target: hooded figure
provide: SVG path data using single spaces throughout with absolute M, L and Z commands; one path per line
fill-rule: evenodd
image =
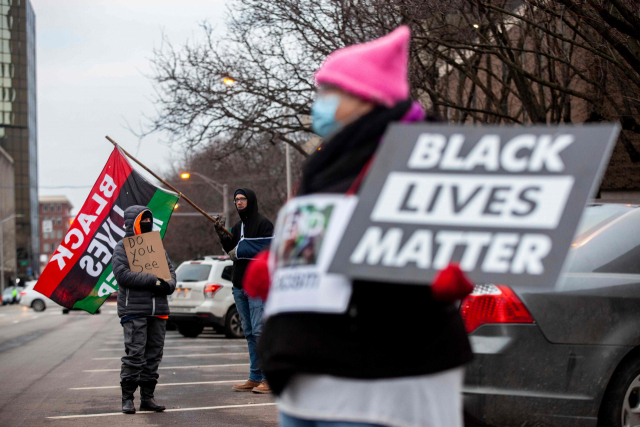
M 221 233 L 221 242 L 224 250 L 234 258 L 236 254 L 234 250 L 242 238 L 250 238 L 273 237 L 273 224 L 266 217 L 259 213 L 257 198 L 253 190 L 246 188 L 240 188 L 234 194 L 234 200 L 240 219 L 231 229 L 232 238 L 225 233 Z M 234 259 L 234 264 L 232 280 L 234 287 L 241 289 L 245 271 L 251 259 Z M 246 204 L 238 204 L 237 197 L 246 198 Z M 258 250 L 252 255 L 255 255 L 260 251 Z M 251 255 L 245 258 L 253 258 Z M 243 206 L 242 210 L 239 206 Z
M 461 317 L 452 302 L 466 293 L 459 293 L 448 301 L 438 298 L 434 287 L 349 279 L 340 275 L 330 275 L 317 268 L 316 283 L 334 283 L 344 297 L 344 312 L 290 306 L 302 298 L 289 293 L 287 310 L 278 311 L 273 308 L 279 299 L 272 288 L 270 314 L 266 321 L 260 347 L 264 370 L 270 385 L 278 396 L 281 426 L 347 425 L 346 421 L 362 426 L 405 426 L 462 427 L 462 399 L 463 365 L 471 359 L 471 350 Z M 318 92 L 312 110 L 313 130 L 324 139 L 321 149 L 315 152 L 304 165 L 298 196 L 305 196 L 304 201 L 289 200 L 292 205 L 321 203 L 322 197 L 343 202 L 345 193 L 356 194 L 383 135 L 390 123 L 422 121 L 426 118 L 421 106 L 409 99 L 408 68 L 410 33 L 408 27 L 401 27 L 388 35 L 371 42 L 340 49 L 329 56 L 315 76 Z M 297 284 L 294 267 L 276 264 L 270 272 L 272 279 L 282 267 L 281 276 Z M 248 271 L 246 287 L 250 293 L 254 263 Z M 339 294 L 317 296 L 317 301 L 336 300 Z M 263 281 L 267 273 L 257 270 Z M 284 237 L 276 236 L 275 241 L 286 241 Z M 285 293 L 282 285 L 277 292 Z M 282 248 L 271 248 L 278 253 Z
M 170 312 L 167 297 L 174 292 L 176 285 L 176 275 L 172 264 L 167 254 L 165 253 L 172 279 L 166 282 L 152 274 L 131 271 L 125 249 L 123 240 L 115 246 L 112 264 L 113 272 L 119 287 L 117 303 L 117 309 L 124 332 L 126 356 L 122 357 L 121 377 L 123 413 L 134 414 L 133 396 L 138 385 L 140 386 L 141 398 L 140 410 L 159 412 L 165 410 L 164 406 L 157 405 L 154 400 L 154 391 L 159 376 L 157 371 L 162 358 L 167 319 Z M 133 205 L 124 211 L 126 237 L 142 234 L 153 230 L 153 216 L 151 210 L 144 206 Z
M 234 300 L 239 314 L 247 343 L 250 357 L 250 377 L 245 383 L 233 386 L 233 391 L 238 391 L 262 393 L 271 393 L 260 367 L 260 363 L 257 350 L 257 342 L 261 332 L 262 324 L 263 301 L 258 298 L 250 298 L 242 289 L 243 278 L 248 264 L 260 251 L 261 247 L 244 248 L 241 260 L 236 256 L 241 240 L 248 239 L 269 238 L 273 236 L 273 223 L 258 212 L 258 202 L 254 191 L 248 188 L 240 188 L 234 194 L 234 203 L 241 219 L 231 229 L 232 237 L 224 232 L 224 218 L 219 219 L 216 229 L 224 249 L 234 262 L 232 279 Z

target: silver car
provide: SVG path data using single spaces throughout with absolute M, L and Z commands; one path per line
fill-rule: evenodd
M 196 337 L 203 331 L 204 327 L 211 327 L 219 333 L 223 333 L 230 338 L 240 338 L 244 337 L 239 315 L 236 308 L 232 292 L 233 286 L 231 282 L 233 264 L 228 256 L 205 256 L 204 258 L 184 262 L 176 269 L 177 281 L 176 291 L 169 298 L 170 315 L 169 320 L 177 326 L 179 332 L 186 337 Z

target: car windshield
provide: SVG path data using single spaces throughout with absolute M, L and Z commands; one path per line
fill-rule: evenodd
M 629 232 L 631 224 L 635 222 L 640 213 L 636 206 L 616 204 L 589 205 L 584 212 L 573 243 L 567 257 L 565 271 L 569 273 L 591 273 L 640 274 L 640 264 L 636 261 L 640 255 L 640 246 L 636 234 Z
M 204 281 L 208 279 L 211 269 L 211 265 L 205 264 L 196 264 L 188 263 L 181 266 L 177 272 L 177 282 L 191 282 Z
M 598 229 L 603 227 L 617 218 L 637 208 L 634 206 L 618 204 L 597 204 L 588 206 L 584 211 L 576 233 L 576 241 L 584 236 L 592 233 Z

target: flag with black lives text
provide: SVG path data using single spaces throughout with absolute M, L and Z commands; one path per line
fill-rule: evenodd
M 124 209 L 134 205 L 147 206 L 154 214 L 154 228 L 164 237 L 170 217 L 179 198 L 177 194 L 160 188 L 154 185 L 133 169 L 119 148 L 114 148 L 107 163 L 66 235 L 55 251 L 41 275 L 34 289 L 59 304 L 67 308 L 84 310 L 90 313 L 95 313 L 111 293 L 118 291 L 118 286 L 113 274 L 111 264 L 113 252 L 117 243 L 125 237 L 124 218 Z

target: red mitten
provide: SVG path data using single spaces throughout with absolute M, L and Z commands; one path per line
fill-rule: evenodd
M 457 263 L 451 263 L 445 268 L 437 273 L 433 281 L 431 287 L 433 298 L 438 301 L 450 303 L 463 298 L 470 294 L 473 290 L 474 286 L 469 280 Z
M 261 298 L 262 300 L 266 300 L 268 295 L 270 284 L 270 279 L 268 265 L 269 251 L 263 251 L 258 254 L 248 265 L 243 278 L 243 289 L 251 298 Z

